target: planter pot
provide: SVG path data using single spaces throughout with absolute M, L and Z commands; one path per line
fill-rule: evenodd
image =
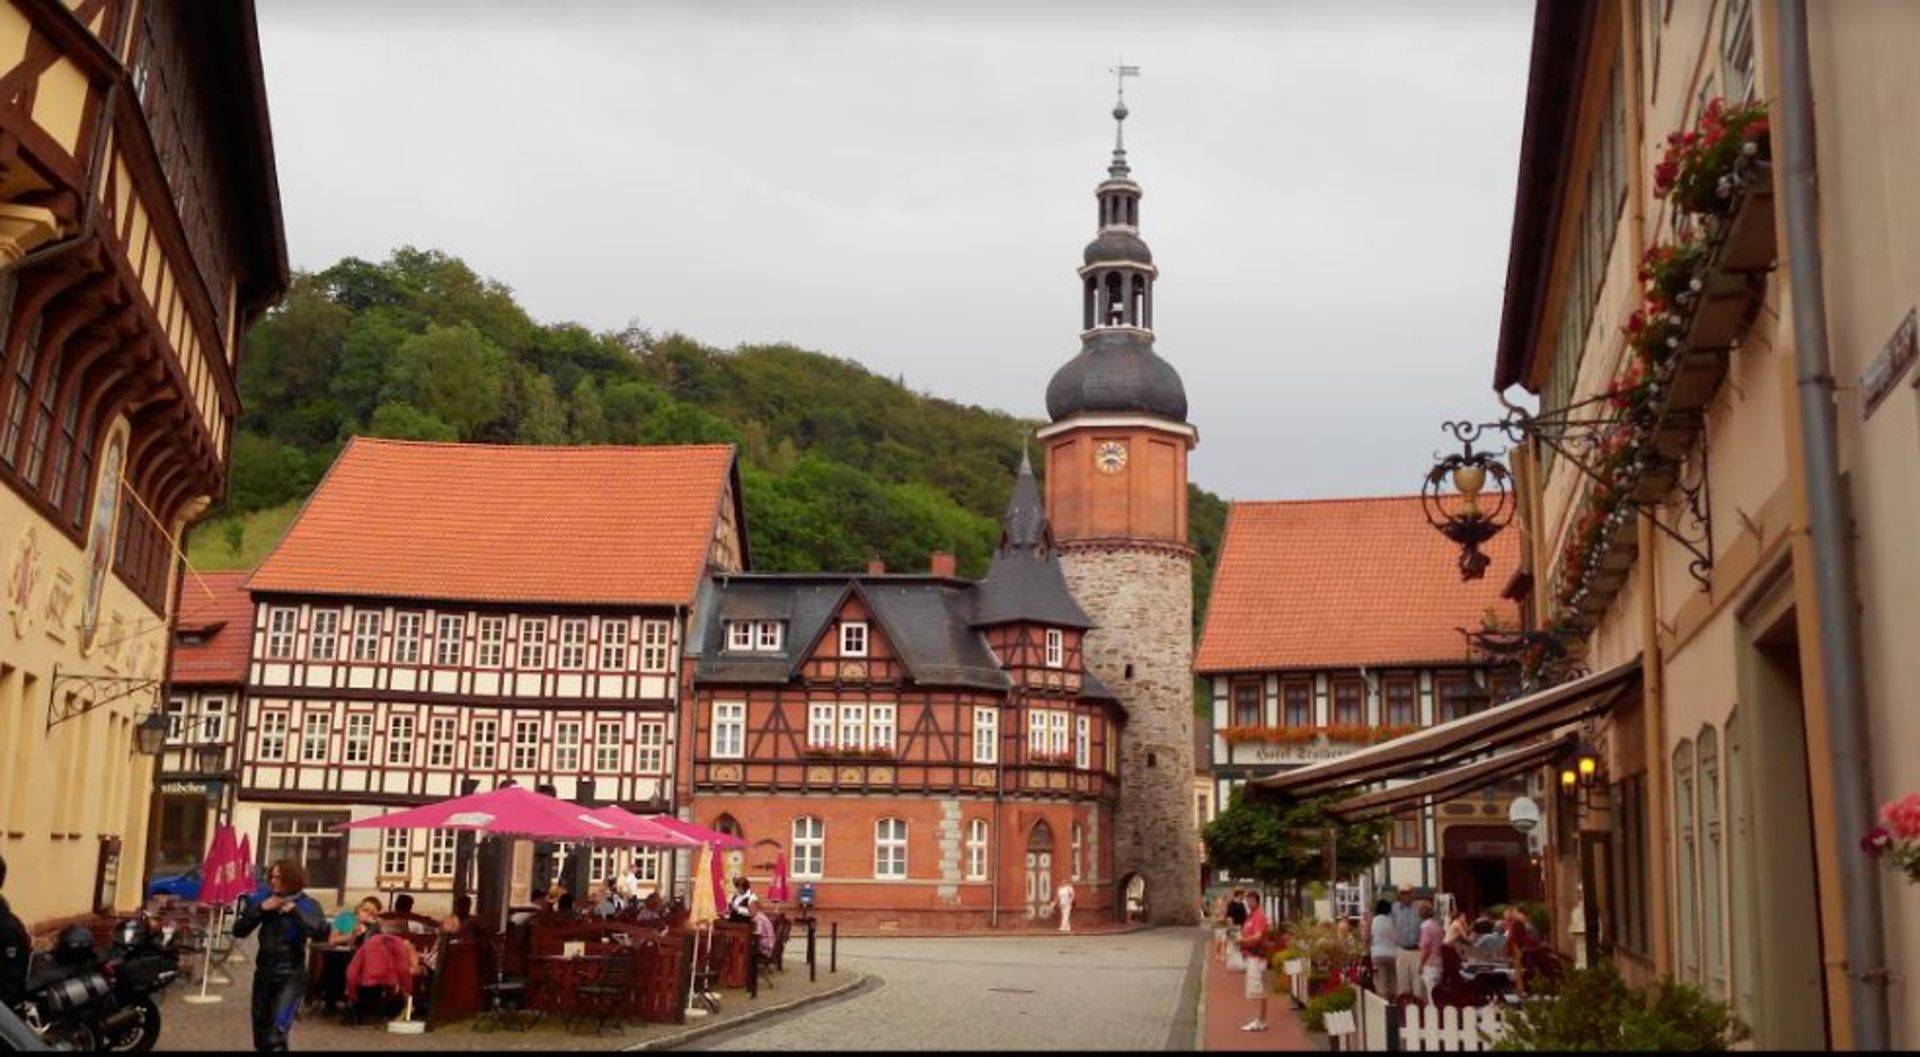
M 1705 410 L 1727 372 L 1730 353 L 1727 345 L 1690 345 L 1681 354 L 1673 370 L 1669 390 L 1668 414 L 1696 412 Z M 1718 314 L 1711 304 L 1702 307 L 1701 316 Z M 1739 310 L 1744 321 L 1746 311 L 1744 307 Z
M 1717 223 L 1719 244 L 1713 256 L 1714 267 L 1724 271 L 1739 274 L 1763 273 L 1773 269 L 1777 253 L 1774 216 L 1773 186 L 1770 161 L 1758 160 L 1752 163 L 1747 176 L 1750 189 L 1744 193 L 1732 212 Z
M 1629 493 L 1630 500 L 1637 504 L 1649 504 L 1661 502 L 1677 483 L 1679 478 L 1678 464 L 1663 458 L 1656 460 L 1641 473 Z

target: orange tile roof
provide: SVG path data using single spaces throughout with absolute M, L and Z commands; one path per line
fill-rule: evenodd
M 180 602 L 175 624 L 176 631 L 203 633 L 205 640 L 195 643 L 175 643 L 170 677 L 176 685 L 242 684 L 248 675 L 253 610 L 251 597 L 244 585 L 249 573 L 245 571 L 188 572 L 180 588 Z
M 1419 496 L 1232 503 L 1194 667 L 1199 673 L 1461 661 L 1469 655 L 1457 627 L 1477 628 L 1490 605 L 1509 623 L 1517 616 L 1513 605 L 1499 596 L 1518 561 L 1519 531 L 1511 526 L 1482 548 L 1493 560 L 1483 579 L 1462 582 L 1457 568 L 1458 548 L 1435 531 L 1423 516 Z
M 282 539 L 247 582 L 252 591 L 477 601 L 643 605 L 689 605 L 703 573 L 735 458 L 732 445 L 555 447 L 414 442 L 355 437 L 343 450 Z

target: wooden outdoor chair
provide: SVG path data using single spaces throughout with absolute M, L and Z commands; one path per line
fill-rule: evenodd
M 517 975 L 507 970 L 509 936 L 488 936 L 480 944 L 481 962 L 481 1009 L 473 1025 L 475 1031 L 491 1030 L 496 1025 L 504 1025 L 513 1030 L 528 1031 L 543 1015 L 531 1006 L 524 968 Z

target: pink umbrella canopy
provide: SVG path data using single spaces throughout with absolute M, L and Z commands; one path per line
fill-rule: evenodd
M 792 897 L 787 856 L 782 852 L 777 856 L 774 868 L 773 878 L 768 890 L 767 896 L 769 900 L 782 903 L 790 901 Z
M 239 844 L 236 840 L 234 827 L 230 824 L 223 824 L 217 828 L 202 866 L 202 877 L 199 898 L 201 902 L 213 905 L 226 904 L 251 891 L 253 887 L 246 878 Z
M 509 786 L 340 825 L 335 829 L 377 828 L 382 829 L 452 829 L 576 843 L 636 843 L 617 825 L 593 816 L 587 808 L 515 786 Z
M 691 848 L 701 846 L 701 842 L 660 825 L 656 819 L 630 812 L 616 805 L 608 805 L 588 810 L 587 814 L 617 826 L 638 845 L 663 848 Z
M 744 839 L 717 831 L 691 822 L 684 821 L 662 814 L 642 817 L 698 842 L 710 844 L 717 848 L 736 849 L 747 847 Z

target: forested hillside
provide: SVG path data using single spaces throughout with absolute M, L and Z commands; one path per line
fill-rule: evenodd
M 349 437 L 359 434 L 401 438 L 539 444 L 733 442 L 740 447 L 748 526 L 756 569 L 791 571 L 860 569 L 876 554 L 893 570 L 922 570 L 932 550 L 954 551 L 964 576 L 984 574 L 1025 437 L 1041 423 L 916 393 L 849 360 L 782 345 L 713 349 L 676 334 L 658 336 L 637 328 L 599 335 L 573 324 L 532 321 L 507 289 L 441 252 L 403 248 L 378 265 L 350 257 L 323 271 L 298 275 L 287 299 L 252 331 L 240 381 L 245 412 L 234 438 L 232 483 L 221 516 L 195 530 L 192 557 L 198 566 L 248 565 L 262 555 Z M 1196 562 L 1196 630 L 1227 508 L 1221 499 L 1195 487 L 1189 496 Z

